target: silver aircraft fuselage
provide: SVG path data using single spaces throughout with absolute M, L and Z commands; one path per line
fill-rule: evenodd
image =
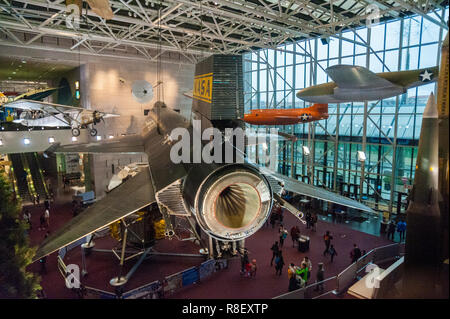
M 423 84 L 423 82 L 418 81 L 412 83 L 407 87 L 398 86 L 394 85 L 390 87 L 378 88 L 360 88 L 356 89 L 350 88 L 340 88 L 333 82 L 331 82 L 303 89 L 297 93 L 297 97 L 308 102 L 328 104 L 335 103 L 358 102 L 370 101 L 384 99 L 403 94 L 409 89 Z

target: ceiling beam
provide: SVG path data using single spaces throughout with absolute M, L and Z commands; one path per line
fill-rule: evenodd
M 425 19 L 433 23 L 446 30 L 448 30 L 448 26 L 444 23 L 435 19 L 428 15 L 420 9 L 406 1 L 402 0 L 393 0 L 397 3 L 402 7 L 421 16 Z
M 83 49 L 72 51 L 68 48 L 63 48 L 59 47 L 51 46 L 47 44 L 43 45 L 33 45 L 26 46 L 30 49 L 33 49 L 41 51 L 46 51 L 60 53 L 64 53 L 64 58 L 58 57 L 58 61 L 62 62 L 66 61 L 69 62 L 74 63 L 74 61 L 79 62 L 79 55 L 83 56 L 104 57 L 116 59 L 123 59 L 144 62 L 151 62 L 154 60 L 143 57 L 137 55 L 135 56 L 116 53 L 112 54 L 113 53 L 96 53 Z M 5 48 L 10 47 L 23 48 L 23 46 L 13 42 L 2 40 L 0 38 L 0 55 L 11 56 Z M 165 57 L 161 57 L 161 61 L 164 63 L 176 63 L 186 65 L 192 65 L 192 62 L 188 61 L 182 60 L 169 59 Z M 24 54 L 20 57 L 29 58 L 30 56 L 26 55 L 27 51 L 21 50 Z M 67 58 L 71 56 L 72 54 L 73 58 Z
M 97 41 L 107 43 L 112 43 L 114 44 L 119 43 L 124 45 L 137 46 L 147 48 L 156 49 L 161 48 L 167 51 L 179 52 L 180 48 L 164 45 L 159 45 L 158 43 L 144 42 L 132 40 L 115 40 L 114 38 L 97 34 L 85 32 L 80 30 L 78 31 L 67 29 L 56 29 L 45 27 L 40 27 L 37 25 L 32 25 L 33 29 L 30 29 L 22 24 L 16 22 L 8 21 L 4 19 L 0 19 L 0 26 L 6 28 L 24 32 L 43 33 L 48 35 L 64 37 L 75 39 L 80 39 L 81 37 L 85 37 L 92 41 Z M 185 53 L 196 54 L 203 54 L 203 51 L 195 49 L 186 49 Z
M 197 31 L 192 29 L 188 29 L 179 27 L 172 27 L 168 25 L 161 24 L 158 28 L 165 30 L 170 30 L 174 32 L 179 32 L 189 34 L 193 34 L 199 36 L 207 37 L 213 40 L 223 40 L 239 44 L 244 45 L 256 46 L 256 44 L 229 37 L 223 38 L 204 32 Z M 115 14 L 112 20 L 115 21 L 127 23 L 133 25 L 140 25 L 154 28 L 156 26 L 150 22 L 150 23 L 140 19 L 122 16 Z M 51 8 L 57 10 L 64 10 L 65 6 L 49 2 L 34 0 L 16 0 L 16 2 L 26 3 L 45 8 Z M 87 10 L 87 15 L 93 17 L 100 18 L 92 10 Z M 137 11 L 138 7 L 134 8 L 130 5 L 126 5 L 129 7 L 136 11 Z M 197 54 L 201 54 L 202 50 L 198 50 Z

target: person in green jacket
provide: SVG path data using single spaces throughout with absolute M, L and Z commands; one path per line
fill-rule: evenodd
M 307 263 L 302 263 L 301 268 L 299 269 L 297 269 L 296 274 L 298 275 L 304 280 L 305 284 L 307 283 L 308 279 L 309 275 L 308 277 L 309 270 L 306 264 Z

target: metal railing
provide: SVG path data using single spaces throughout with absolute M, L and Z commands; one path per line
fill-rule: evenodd
M 358 266 L 357 262 L 356 262 L 347 267 L 347 268 L 337 275 L 336 285 L 336 289 L 335 290 L 337 294 L 340 294 L 344 292 L 357 278 Z
M 397 244 L 392 244 L 377 248 L 374 249 L 375 253 L 374 253 L 373 263 L 381 263 L 389 261 L 395 258 L 396 257 L 400 256 L 400 248 L 401 244 L 395 243 Z
M 401 253 L 402 244 L 395 243 L 384 246 L 375 248 L 368 252 L 354 263 L 350 265 L 336 276 L 330 277 L 319 283 L 314 283 L 302 288 L 281 295 L 273 298 L 274 299 L 315 299 L 331 293 L 340 294 L 346 291 L 353 283 L 359 279 L 358 276 L 364 271 L 365 273 L 368 264 L 382 263 L 397 259 Z M 324 289 L 319 289 L 321 284 L 323 285 Z
M 320 282 L 318 282 L 308 285 L 305 287 L 298 289 L 294 291 L 283 294 L 272 299 L 313 299 L 322 295 L 330 291 L 334 291 L 337 275 L 326 279 Z

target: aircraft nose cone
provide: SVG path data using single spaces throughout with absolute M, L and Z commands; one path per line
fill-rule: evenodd
M 299 98 L 306 96 L 308 96 L 308 88 L 303 88 L 305 89 L 302 89 L 296 93 L 296 96 Z
M 302 89 L 296 93 L 297 98 L 304 99 L 316 95 L 313 93 L 315 93 L 313 89 L 311 87 L 307 87 L 307 88 Z

